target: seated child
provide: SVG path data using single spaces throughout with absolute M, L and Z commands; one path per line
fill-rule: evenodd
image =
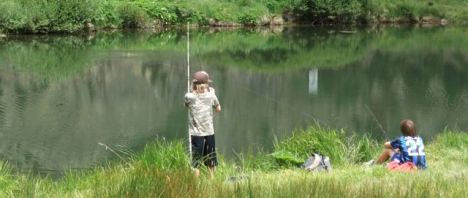
M 406 172 L 416 170 L 416 168 L 423 169 L 427 168 L 425 155 L 424 148 L 424 144 L 422 138 L 417 135 L 414 122 L 411 120 L 405 119 L 400 122 L 400 126 L 402 134 L 400 137 L 390 142 L 386 142 L 384 145 L 384 150 L 376 162 L 378 164 L 382 164 L 389 159 L 391 159 L 387 166 L 388 169 L 393 170 Z

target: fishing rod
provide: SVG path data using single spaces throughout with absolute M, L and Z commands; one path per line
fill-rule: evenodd
M 189 25 L 189 21 L 187 24 L 187 92 L 190 92 L 190 46 L 189 41 L 190 35 L 189 30 L 190 32 Z
M 190 91 L 190 46 L 189 42 L 190 36 L 190 24 L 191 23 L 187 22 L 187 93 L 191 92 Z M 189 126 L 188 128 L 188 132 L 189 150 L 189 157 L 190 163 L 192 160 L 192 146 Z M 188 110 L 188 120 L 190 120 L 190 107 Z
M 387 133 L 383 127 L 378 120 L 373 112 L 367 104 L 365 104 L 365 106 L 368 112 L 373 118 L 379 127 L 385 138 L 385 139 L 389 140 L 389 137 Z

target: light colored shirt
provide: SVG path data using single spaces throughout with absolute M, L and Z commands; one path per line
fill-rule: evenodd
M 215 107 L 219 105 L 219 102 L 214 89 L 210 87 L 210 90 L 203 93 L 190 92 L 185 94 L 185 103 L 188 104 L 189 112 L 189 131 L 190 135 L 197 136 L 206 136 L 214 134 L 213 119 L 213 111 Z

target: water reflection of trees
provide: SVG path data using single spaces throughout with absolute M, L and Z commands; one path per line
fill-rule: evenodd
M 245 30 L 241 29 L 226 31 L 212 31 L 201 29 L 191 32 L 192 56 L 202 58 L 205 63 L 212 64 L 223 63 L 224 66 L 236 67 L 258 71 L 278 71 L 318 67 L 323 68 L 336 68 L 357 61 L 365 60 L 369 55 L 380 51 L 391 52 L 407 52 L 430 49 L 434 50 L 447 49 L 444 53 L 446 61 L 457 60 L 457 57 L 451 57 L 452 52 L 466 50 L 467 42 L 465 28 L 432 28 L 428 29 L 408 28 L 364 29 L 351 34 L 342 34 L 339 28 L 320 29 L 314 28 L 285 28 L 282 33 L 260 30 Z M 75 36 L 65 37 L 61 36 L 43 37 L 14 37 L 10 40 L 1 42 L 0 51 L 0 61 L 9 63 L 15 67 L 29 71 L 34 71 L 45 77 L 54 79 L 75 74 L 86 67 L 86 62 L 94 58 L 100 52 L 109 51 L 149 51 L 185 53 L 186 47 L 185 32 L 177 30 L 163 32 L 115 33 L 100 33 L 93 37 L 83 37 Z
M 185 125 L 180 123 L 175 127 L 175 131 L 165 132 L 167 124 L 175 120 L 184 120 L 182 102 L 178 105 L 174 104 L 174 98 L 182 98 L 184 89 L 176 89 L 180 85 L 186 85 L 176 79 L 180 72 L 174 69 L 173 64 L 163 67 L 158 64 L 153 65 L 151 60 L 146 61 L 134 58 L 116 58 L 111 54 L 112 60 L 107 58 L 91 61 L 92 66 L 78 75 L 61 81 L 49 81 L 47 87 L 40 89 L 36 89 L 34 83 L 41 79 L 36 76 L 7 69 L 0 74 L 0 79 L 8 80 L 1 83 L 0 108 L 0 116 L 2 120 L 0 127 L 1 140 L 0 152 L 2 159 L 8 161 L 21 170 L 33 170 L 42 172 L 66 170 L 72 168 L 86 168 L 102 162 L 106 159 L 115 157 L 96 143 L 101 142 L 111 146 L 122 145 L 125 149 L 138 150 L 147 142 L 152 140 L 159 135 L 170 137 L 177 136 L 185 131 Z M 160 78 L 153 82 L 145 77 L 144 70 L 148 68 L 152 71 L 165 70 L 162 75 L 171 75 L 167 78 Z
M 327 92 L 320 92 L 320 94 L 330 94 L 325 98 L 334 98 L 336 105 L 352 106 L 357 107 L 367 103 L 373 107 L 381 118 L 384 126 L 392 130 L 394 134 L 398 134 L 398 120 L 407 117 L 412 118 L 424 124 L 419 128 L 428 133 L 438 133 L 445 127 L 464 129 L 468 128 L 468 122 L 456 118 L 463 117 L 463 111 L 467 111 L 466 95 L 468 91 L 463 85 L 467 84 L 468 69 L 462 69 L 444 60 L 440 53 L 412 52 L 414 53 L 378 53 L 369 59 L 366 64 L 356 63 L 348 66 L 339 71 L 320 71 L 320 90 L 335 90 Z M 367 115 L 363 108 L 355 108 L 355 113 L 351 112 L 341 113 L 346 118 L 354 115 L 362 117 Z M 419 57 L 415 62 L 415 57 Z

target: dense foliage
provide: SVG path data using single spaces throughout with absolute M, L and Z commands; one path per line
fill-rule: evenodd
M 442 18 L 446 18 L 452 21 L 465 23 L 468 19 L 468 7 L 463 5 L 463 0 L 436 0 L 432 1 L 402 0 L 391 1 L 363 0 L 264 0 L 257 1 L 251 0 L 207 0 L 197 1 L 179 0 L 175 1 L 163 0 L 64 0 L 60 1 L 46 0 L 2 0 L 0 4 L 0 31 L 28 33 L 65 32 L 76 32 L 86 30 L 93 30 L 97 28 L 141 28 L 158 27 L 166 25 L 181 24 L 188 22 L 203 25 L 220 25 L 224 26 L 241 25 L 264 25 L 272 22 L 274 16 L 282 17 L 288 22 L 301 22 L 321 24 L 326 23 L 355 23 L 396 22 L 421 22 L 425 16 L 434 17 L 434 21 L 427 21 L 433 18 L 424 19 L 427 22 L 435 23 Z

